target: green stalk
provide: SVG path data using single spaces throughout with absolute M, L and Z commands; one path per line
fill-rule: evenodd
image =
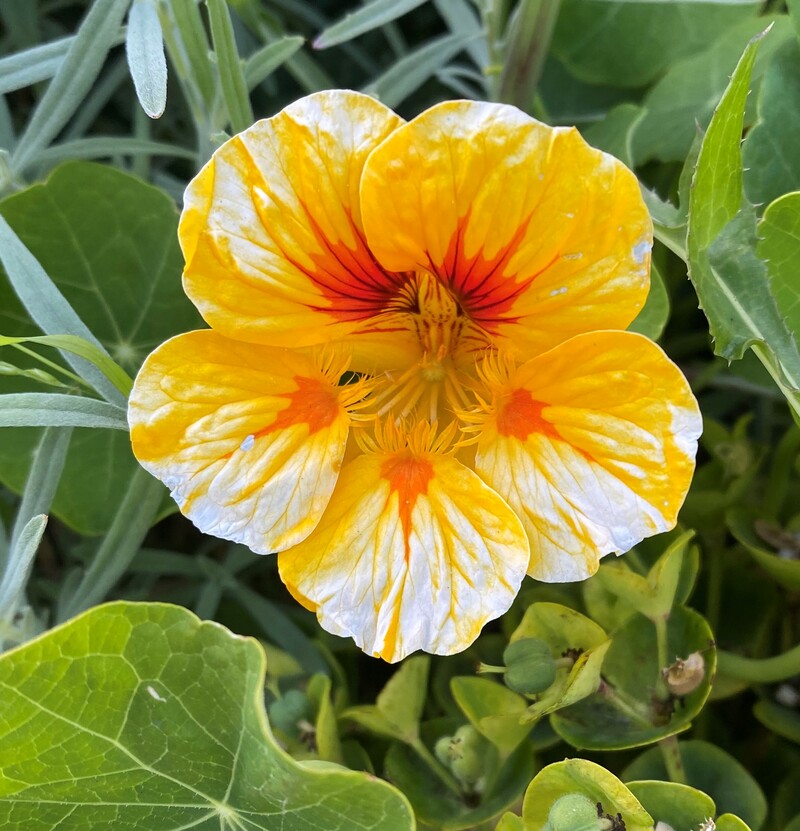
M 242 63 L 236 46 L 230 13 L 224 0 L 207 0 L 213 45 L 216 56 L 222 90 L 233 132 L 238 133 L 250 126 L 254 120 Z
M 686 772 L 683 763 L 679 745 L 678 739 L 674 735 L 665 738 L 658 742 L 668 774 L 671 781 L 680 784 L 687 784 Z
M 531 111 L 540 78 L 560 9 L 561 0 L 521 0 L 512 20 L 512 27 L 507 56 L 500 79 L 498 97 L 500 101 L 515 105 L 527 112 Z
M 800 674 L 800 644 L 779 655 L 768 658 L 755 659 L 741 656 L 722 650 L 717 651 L 717 667 L 718 673 L 743 681 L 755 683 L 776 683 Z

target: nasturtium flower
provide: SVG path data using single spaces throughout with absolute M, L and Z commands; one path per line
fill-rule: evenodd
M 446 655 L 468 647 L 486 622 L 507 611 L 526 573 L 545 581 L 579 581 L 595 572 L 600 558 L 673 527 L 691 478 L 700 426 L 699 410 L 683 375 L 654 342 L 626 330 L 648 296 L 652 226 L 634 175 L 617 160 L 588 146 L 574 129 L 547 127 L 511 106 L 465 101 L 443 102 L 407 123 L 380 103 L 356 92 L 334 91 L 312 94 L 228 140 L 188 186 L 180 228 L 185 290 L 211 328 L 176 336 L 145 361 L 134 386 L 129 411 L 133 448 L 141 464 L 168 485 L 182 512 L 205 532 L 244 544 L 260 554 L 279 552 L 279 572 L 288 589 L 332 633 L 353 638 L 364 651 L 393 662 L 418 649 Z

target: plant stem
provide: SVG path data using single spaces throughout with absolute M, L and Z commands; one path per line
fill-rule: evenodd
M 757 659 L 740 656 L 720 649 L 717 654 L 717 664 L 718 672 L 738 680 L 757 683 L 776 683 L 800 674 L 800 644 L 782 654 L 768 658 Z
M 525 111 L 530 113 L 559 12 L 561 0 L 521 0 L 512 20 L 513 29 L 510 33 L 507 57 L 500 80 L 498 97 L 500 101 L 516 105 Z
M 661 750 L 663 759 L 670 779 L 673 782 L 680 784 L 687 784 L 686 772 L 683 763 L 679 745 L 677 738 L 673 735 L 663 739 L 658 743 Z
M 656 617 L 653 621 L 656 632 L 657 656 L 659 670 L 656 682 L 656 694 L 660 701 L 666 701 L 669 697 L 669 693 L 665 679 L 662 673 L 671 663 L 668 656 L 668 615 Z

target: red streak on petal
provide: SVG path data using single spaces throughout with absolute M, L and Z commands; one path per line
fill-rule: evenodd
M 396 492 L 398 497 L 398 510 L 404 537 L 406 563 L 410 558 L 411 515 L 418 497 L 427 493 L 429 483 L 434 476 L 433 465 L 429 460 L 406 453 L 398 455 L 393 455 L 385 461 L 381 468 L 381 477 L 390 483 L 390 494 Z
M 557 428 L 542 416 L 543 409 L 549 405 L 545 403 L 534 399 L 529 391 L 523 388 L 519 388 L 514 390 L 498 410 L 496 417 L 497 429 L 501 435 L 514 437 L 524 441 L 533 433 L 540 433 L 552 438 L 561 438 Z
M 298 269 L 305 274 L 328 302 L 309 306 L 315 310 L 323 312 L 341 321 L 358 321 L 368 319 L 384 311 L 406 282 L 411 279 L 411 274 L 391 272 L 382 268 L 372 254 L 360 229 L 350 220 L 351 227 L 355 237 L 355 248 L 350 248 L 341 240 L 335 242 L 327 237 L 309 209 L 304 205 L 307 221 L 319 246 L 319 250 L 307 252 L 314 265 L 310 268 L 300 262 L 288 247 L 281 246 L 281 254 Z
M 512 309 L 519 296 L 525 293 L 537 277 L 549 269 L 558 259 L 561 254 L 556 254 L 553 259 L 535 273 L 508 275 L 506 269 L 510 260 L 527 234 L 532 216 L 521 222 L 514 235 L 492 258 L 484 257 L 482 249 L 469 258 L 464 253 L 464 236 L 470 217 L 468 212 L 460 221 L 441 264 L 431 263 L 432 270 L 452 288 L 464 310 L 472 320 L 491 332 L 495 332 L 498 324 L 517 321 Z

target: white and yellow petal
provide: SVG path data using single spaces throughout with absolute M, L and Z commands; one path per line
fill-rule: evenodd
M 361 187 L 362 215 L 368 244 L 381 265 L 394 271 L 423 270 L 436 274 L 451 288 L 465 314 L 497 338 L 506 347 L 527 358 L 544 351 L 577 334 L 598 329 L 625 329 L 642 307 L 648 292 L 652 225 L 635 176 L 621 162 L 588 146 L 574 128 L 550 127 L 507 105 L 453 100 L 436 106 L 391 133 L 366 160 Z
M 135 381 L 128 412 L 133 450 L 142 465 L 167 485 L 183 513 L 203 532 L 244 544 L 259 554 L 282 550 L 304 540 L 317 525 L 337 481 L 347 440 L 350 420 L 346 405 L 356 392 L 352 387 L 337 387 L 338 373 L 316 363 L 311 358 L 285 350 L 233 341 L 209 330 L 181 334 L 162 345 L 147 358 Z
M 597 332 L 576 337 L 508 372 L 483 372 L 492 393 L 492 403 L 483 423 L 476 455 L 476 469 L 483 479 L 505 498 L 523 522 L 531 543 L 530 575 L 540 580 L 563 582 L 583 579 L 595 572 L 602 556 L 626 551 L 642 539 L 673 527 L 691 481 L 697 444 L 702 427 L 701 416 L 686 379 L 657 345 L 637 333 Z
M 294 596 L 316 613 L 322 626 L 334 634 L 352 637 L 365 652 L 394 663 L 416 650 L 448 655 L 464 649 L 477 637 L 485 623 L 504 613 L 516 596 L 530 557 L 523 527 L 505 502 L 470 470 L 449 456 L 435 453 L 417 453 L 407 450 L 362 455 L 344 467 L 328 508 L 314 534 L 303 543 L 279 556 L 280 575 Z
M 211 327 L 229 337 L 277 346 L 305 346 L 335 340 L 352 331 L 357 323 L 384 309 L 387 297 L 393 296 L 404 275 L 390 274 L 376 263 L 364 240 L 359 198 L 359 185 L 366 156 L 403 121 L 384 105 L 361 93 L 329 90 L 302 98 L 275 116 L 258 122 L 220 147 L 187 189 L 178 233 L 185 258 L 184 288 Z

